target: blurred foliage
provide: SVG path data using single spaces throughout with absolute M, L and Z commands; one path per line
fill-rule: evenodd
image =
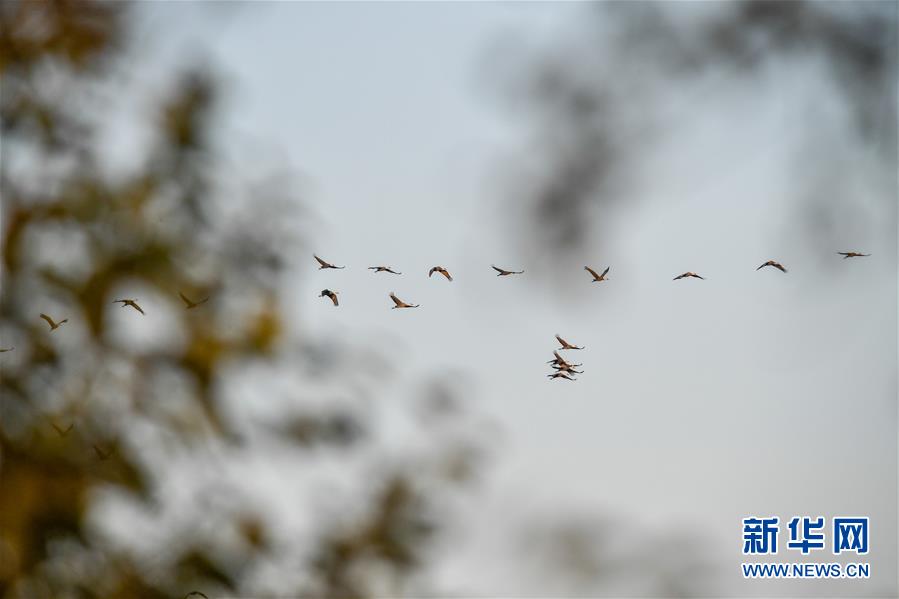
M 546 577 L 557 595 L 573 597 L 617 596 L 624 595 L 654 597 L 701 597 L 716 596 L 718 565 L 709 556 L 706 549 L 708 541 L 686 530 L 670 530 L 647 532 L 636 526 L 591 514 L 569 513 L 557 518 L 548 518 L 525 530 L 519 545 L 530 548 L 523 560 L 536 577 Z
M 271 206 L 258 197 L 235 197 L 216 184 L 221 169 L 209 134 L 216 122 L 217 85 L 207 72 L 192 71 L 178 78 L 148 126 L 153 140 L 129 173 L 109 175 L 101 142 L 104 106 L 89 95 L 97 87 L 115 91 L 121 83 L 116 70 L 127 64 L 129 6 L 122 3 L 58 0 L 52 2 L 12 1 L 0 4 L 0 116 L 2 120 L 2 293 L 0 297 L 1 343 L 15 347 L 0 358 L 0 597 L 180 597 L 190 592 L 261 595 L 291 593 L 330 597 L 365 596 L 398 589 L 424 562 L 424 550 L 439 528 L 431 510 L 443 484 L 456 484 L 460 477 L 442 475 L 443 463 L 467 462 L 473 454 L 465 442 L 445 441 L 435 462 L 424 458 L 384 466 L 362 483 L 374 492 L 351 490 L 329 504 L 360 503 L 358 519 L 316 518 L 312 543 L 284 543 L 264 498 L 235 509 L 215 502 L 239 496 L 227 476 L 215 477 L 231 460 L 279 459 L 274 446 L 371 454 L 375 437 L 356 406 L 282 411 L 274 418 L 279 424 L 253 429 L 233 405 L 255 402 L 262 393 L 231 391 L 234 373 L 261 367 L 270 381 L 319 355 L 329 355 L 334 368 L 315 368 L 337 386 L 360 387 L 315 340 L 297 339 L 283 312 L 282 257 L 292 246 L 283 205 Z M 183 496 L 173 509 L 168 495 L 184 481 L 170 465 L 180 455 L 203 500 Z M 274 564 L 301 575 L 286 590 L 267 576 Z M 122 297 L 137 297 L 147 315 L 111 303 Z M 38 315 L 42 312 L 69 322 L 51 332 Z M 187 311 L 178 294 L 209 302 Z M 170 532 L 165 525 L 173 511 L 187 513 Z M 140 518 L 120 514 L 143 513 L 150 527 L 139 528 Z
M 633 182 L 647 177 L 644 161 L 660 133 L 676 119 L 702 113 L 719 95 L 702 86 L 683 112 L 671 115 L 665 103 L 672 95 L 669 90 L 701 84 L 710 73 L 723 74 L 731 92 L 746 82 L 756 97 L 772 92 L 763 78 L 766 68 L 774 63 L 791 69 L 789 76 L 806 77 L 820 68 L 831 79 L 832 97 L 844 104 L 851 124 L 847 135 L 826 130 L 828 136 L 822 141 L 822 128 L 806 125 L 796 128 L 808 139 L 795 164 L 801 222 L 812 223 L 811 233 L 818 237 L 833 234 L 849 217 L 862 219 L 860 206 L 850 203 L 848 190 L 838 190 L 847 180 L 838 170 L 848 148 L 864 152 L 886 191 L 893 192 L 897 157 L 897 31 L 899 27 L 895 2 L 827 2 L 751 0 L 723 3 L 600 2 L 587 6 L 574 34 L 531 54 L 515 50 L 518 64 L 502 63 L 502 92 L 512 106 L 521 109 L 534 141 L 510 169 L 510 196 L 518 213 L 523 201 L 526 205 L 525 234 L 519 235 L 529 249 L 539 244 L 535 254 L 551 268 L 560 254 L 576 253 L 597 239 L 606 239 L 617 227 L 613 223 L 618 210 L 633 201 Z M 893 220 L 871 213 L 864 225 L 892 227 Z M 885 201 L 894 203 L 896 193 L 881 193 Z

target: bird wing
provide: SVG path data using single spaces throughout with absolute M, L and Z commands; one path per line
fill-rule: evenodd
M 438 268 L 436 267 L 432 267 L 429 271 L 429 275 L 428 273 L 429 279 L 433 274 L 434 272 L 438 271 Z
M 775 263 L 773 266 L 785 273 L 787 272 L 787 269 L 780 264 L 779 263 Z
M 142 309 L 136 302 L 133 301 L 128 303 L 139 312 L 144 315 L 145 315 L 145 313 Z
M 391 292 L 389 296 L 393 301 L 396 305 L 398 307 L 402 307 L 404 304 L 395 294 Z
M 491 268 L 501 274 L 505 274 L 509 271 L 505 271 L 504 269 L 499 268 L 494 265 L 491 265 Z
M 610 266 L 603 271 L 601 277 L 605 277 L 605 275 L 607 275 L 610 269 Z
M 764 267 L 768 265 L 768 263 L 766 262 L 761 265 L 756 269 L 757 271 Z
M 682 274 L 677 276 L 672 280 L 678 280 L 686 276 L 685 274 Z
M 179 296 L 187 306 L 188 307 L 190 307 L 196 304 L 190 300 L 181 292 L 178 293 Z
M 448 281 L 452 281 L 454 279 L 453 278 L 449 272 L 445 269 L 443 269 L 439 272 L 446 277 Z
M 70 423 L 68 427 L 64 429 L 60 427 L 55 423 L 51 422 L 51 426 L 55 429 L 60 436 L 64 436 L 73 429 L 74 423 Z
M 329 296 L 331 299 L 335 307 L 339 305 L 338 299 L 336 293 L 332 292 Z
M 586 270 L 596 279 L 600 278 L 600 275 L 594 270 L 588 266 L 585 266 L 584 269 Z
M 93 448 L 99 459 L 104 460 L 110 457 L 115 450 L 114 445 L 111 449 L 104 453 L 97 445 L 92 445 Z
M 556 333 L 555 337 L 559 342 L 562 346 L 567 347 L 570 345 Z
M 321 258 L 314 254 L 315 259 L 322 267 L 326 267 L 331 266 L 330 264 L 323 260 Z
M 56 323 L 52 320 L 52 318 L 47 315 L 41 312 L 40 317 L 40 318 L 44 319 L 51 327 L 51 328 L 55 326 Z

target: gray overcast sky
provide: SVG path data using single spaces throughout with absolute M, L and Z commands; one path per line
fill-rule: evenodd
M 523 146 L 522 120 L 509 118 L 484 86 L 482 66 L 498 41 L 513 36 L 537 47 L 567 33 L 583 7 L 576 4 L 265 3 L 216 5 L 143 3 L 139 25 L 148 32 L 145 62 L 157 73 L 204 56 L 224 74 L 227 85 L 225 141 L 234 151 L 228 158 L 251 174 L 271 165 L 300 172 L 298 194 L 314 212 L 308 249 L 288 258 L 295 276 L 295 317 L 306 330 L 364 344 L 385 345 L 411 376 L 448 369 L 471 381 L 472 400 L 501 428 L 483 496 L 459 541 L 468 549 L 450 557 L 440 574 L 449 586 L 505 595 L 568 593 L 537 574 L 516 569 L 515 529 L 556 510 L 621 518 L 648 532 L 687 529 L 706 538 L 705 548 L 722 568 L 717 592 L 733 594 L 896 594 L 897 387 L 895 226 L 870 239 L 849 228 L 840 247 L 814 247 L 794 234 L 797 211 L 783 210 L 795 188 L 790 159 L 796 151 L 795 126 L 815 98 L 823 139 L 839 138 L 849 126 L 844 106 L 829 97 L 830 85 L 819 70 L 773 65 L 765 73 L 762 94 L 751 93 L 721 73 L 698 101 L 696 90 L 671 89 L 669 130 L 646 152 L 640 179 L 628 191 L 632 207 L 621 212 L 604 256 L 585 250 L 581 259 L 557 266 L 573 273 L 561 290 L 537 274 L 497 279 L 488 266 L 530 269 L 529 259 L 501 221 L 509 202 L 497 173 Z M 748 515 L 871 516 L 873 581 L 761 583 L 740 580 L 740 519 Z M 575 355 L 586 371 L 575 384 L 544 379 L 556 332 L 587 349 Z M 851 186 L 861 198 L 885 193 L 868 174 L 864 154 L 847 150 L 842 157 Z M 583 265 L 612 266 L 610 282 L 591 286 Z M 419 311 L 389 311 L 388 291 L 423 306 Z M 427 280 L 427 269 L 438 263 L 450 269 L 457 281 Z M 872 252 L 872 258 L 843 262 L 833 253 L 844 248 Z M 312 251 L 348 269 L 315 272 Z M 316 296 L 324 286 L 341 292 L 340 310 Z M 404 276 L 373 275 L 365 266 L 393 264 Z M 782 261 L 791 272 L 753 269 L 770 257 Z M 684 270 L 696 270 L 709 280 L 670 281 Z M 141 85 L 152 95 L 155 76 L 145 72 Z M 895 210 L 870 202 L 895 224 Z

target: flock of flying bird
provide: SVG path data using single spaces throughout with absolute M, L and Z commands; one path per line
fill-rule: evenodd
M 573 380 L 569 374 L 581 374 L 575 368 L 582 365 L 568 363 L 558 355 L 558 350 L 583 349 L 568 343 L 557 335 L 561 347 L 554 351 L 554 359 L 550 361 L 556 371 L 548 376 L 554 379 L 561 378 Z M 608 281 L 609 266 L 600 273 L 588 266 L 583 267 L 592 277 L 592 282 L 603 282 Z M 420 304 L 412 304 L 400 299 L 393 291 L 388 294 L 394 304 L 391 309 L 418 308 Z M 68 317 L 57 321 L 45 313 L 40 313 L 39 317 L 46 321 L 52 332 L 68 322 Z M 144 315 L 144 311 L 134 298 L 115 299 L 112 303 L 119 303 L 123 307 L 130 307 Z M 445 267 L 437 265 L 431 268 L 428 273 L 429 279 L 436 273 L 442 275 L 449 281 L 453 281 L 452 275 Z M 179 292 L 179 296 L 188 310 L 196 308 L 208 301 L 209 297 L 195 302 Z M 323 289 L 318 297 L 328 297 L 335 307 L 339 306 L 338 292 L 328 289 Z M 344 269 L 346 266 L 337 266 L 324 260 L 317 255 L 313 255 L 319 266 L 319 270 L 332 269 Z M 507 270 L 491 264 L 499 277 L 524 274 L 523 270 Z M 403 274 L 386 265 L 367 267 L 376 273 L 388 273 L 396 275 Z M 768 260 L 759 266 L 756 270 L 771 266 L 786 274 L 787 269 L 776 260 Z M 866 257 L 871 255 L 852 251 L 836 252 L 845 259 L 850 258 Z M 689 270 L 673 278 L 674 281 L 685 278 L 693 278 L 704 279 L 704 277 Z M 0 349 L 0 353 L 12 351 L 14 347 Z
M 410 304 L 398 298 L 394 292 L 390 292 L 389 297 L 394 303 L 391 309 L 404 308 L 419 308 L 420 304 Z M 454 281 L 450 272 L 442 266 L 434 266 L 429 271 L 428 275 L 429 279 L 435 273 L 442 275 L 449 281 Z M 335 307 L 339 306 L 338 292 L 328 289 L 323 289 L 318 297 L 326 297 L 330 299 Z M 316 255 L 312 255 L 319 264 L 319 270 L 330 269 L 344 269 L 346 266 L 336 266 L 322 259 Z M 402 272 L 395 271 L 390 267 L 381 265 L 368 267 L 368 269 L 378 273 L 384 272 L 402 276 Z M 498 273 L 497 276 L 504 276 L 521 274 L 525 271 L 512 271 L 493 266 L 491 267 Z
M 567 342 L 558 335 L 555 335 L 561 346 L 553 352 L 555 359 L 548 361 L 556 371 L 546 376 L 553 379 L 577 380 L 570 375 L 583 373 L 575 369 L 583 364 L 570 364 L 558 354 L 558 350 L 574 350 L 583 349 Z M 419 308 L 420 304 L 412 304 L 400 299 L 393 291 L 388 294 L 393 303 L 392 309 Z M 583 267 L 592 277 L 592 282 L 603 282 L 608 281 L 609 266 L 600 273 L 588 266 Z M 124 308 L 129 306 L 143 315 L 144 311 L 133 297 L 113 300 Z M 67 318 L 56 321 L 47 314 L 41 313 L 40 317 L 48 323 L 51 333 L 67 322 Z M 452 275 L 445 267 L 437 265 L 431 268 L 428 273 L 429 279 L 436 273 L 445 277 L 447 281 L 453 281 Z M 187 310 L 194 309 L 208 301 L 208 297 L 195 302 L 179 292 L 179 296 L 185 304 Z M 335 307 L 339 306 L 338 292 L 328 289 L 323 289 L 318 297 L 329 298 Z M 313 255 L 319 266 L 319 270 L 334 269 L 344 269 L 346 266 L 337 266 L 324 260 L 317 255 Z M 395 275 L 403 274 L 386 265 L 367 267 L 376 273 L 389 273 Z M 768 260 L 759 266 L 756 270 L 771 266 L 786 274 L 787 269 L 776 260 Z M 491 264 L 498 276 L 522 275 L 524 271 L 507 270 Z M 836 252 L 845 259 L 849 258 L 866 257 L 871 255 L 852 251 Z M 686 278 L 695 278 L 704 280 L 704 277 L 692 271 L 688 271 L 674 277 L 674 281 Z M 0 348 L 0 353 L 7 352 L 15 348 Z
M 576 380 L 572 375 L 583 374 L 577 368 L 583 364 L 572 364 L 565 360 L 558 352 L 562 350 L 579 350 L 584 348 L 569 343 L 557 334 L 556 338 L 561 346 L 553 351 L 554 358 L 548 362 L 555 371 L 547 375 L 550 379 L 563 379 L 571 381 Z M 592 282 L 604 282 L 609 280 L 607 276 L 611 267 L 607 267 L 600 273 L 588 266 L 583 267 L 592 277 Z M 417 308 L 421 305 L 407 303 L 396 296 L 395 292 L 390 292 L 389 296 L 393 303 L 392 309 L 403 308 Z M 442 275 L 449 281 L 453 281 L 453 277 L 447 269 L 439 265 L 431 268 L 428 273 L 429 279 L 436 273 Z M 330 299 L 335 307 L 339 306 L 338 292 L 330 289 L 323 289 L 319 297 Z M 756 268 L 756 272 L 766 267 L 773 267 L 786 274 L 787 270 L 781 263 L 774 260 L 768 260 Z M 313 256 L 319 265 L 319 270 L 334 269 L 344 269 L 346 266 L 337 266 L 324 260 L 315 254 Z M 367 267 L 376 273 L 384 272 L 399 275 L 403 273 L 394 270 L 390 267 L 382 265 Z M 525 271 L 513 271 L 490 265 L 500 276 L 519 275 Z M 704 280 L 704 277 L 692 271 L 687 271 L 673 278 L 674 281 L 686 278 L 695 278 Z M 836 253 L 844 258 L 866 257 L 870 255 L 852 251 Z
M 51 316 L 40 312 L 39 317 L 48 323 L 50 332 L 60 328 L 64 324 L 68 322 L 68 318 L 64 318 L 58 321 L 54 320 Z M 115 300 L 111 303 L 119 303 L 124 307 L 130 307 L 144 315 L 146 314 L 135 298 L 125 298 Z M 179 292 L 179 296 L 185 304 L 185 309 L 193 309 L 203 304 L 209 300 L 209 296 L 199 301 L 192 301 L 183 294 Z M 14 347 L 8 348 L 0 348 L 0 353 L 12 351 Z
M 559 348 L 553 351 L 554 358 L 548 362 L 556 371 L 546 376 L 551 379 L 563 379 L 571 381 L 577 380 L 570 375 L 575 374 L 582 374 L 583 372 L 575 369 L 584 365 L 582 364 L 571 364 L 561 357 L 558 350 L 580 350 L 585 348 L 571 344 L 556 334 L 555 337 L 560 344 Z

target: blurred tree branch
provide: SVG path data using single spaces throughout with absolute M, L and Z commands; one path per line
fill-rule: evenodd
M 426 463 L 386 468 L 374 496 L 349 496 L 349 501 L 371 502 L 370 514 L 355 526 L 324 524 L 313 547 L 277 544 L 265 500 L 237 510 L 206 510 L 172 532 L 159 550 L 143 549 L 139 538 L 124 546 L 105 532 L 139 525 L 137 518 L 117 523 L 103 498 L 113 495 L 162 529 L 172 471 L 166 462 L 177 448 L 196 458 L 195 472 L 207 471 L 211 446 L 221 469 L 225 455 L 268 455 L 270 443 L 286 443 L 298 450 L 354 448 L 371 452 L 376 438 L 353 409 L 283 413 L 280 426 L 255 427 L 233 414 L 227 381 L 243 368 L 261 364 L 277 377 L 305 358 L 289 332 L 282 309 L 281 254 L 289 250 L 290 234 L 278 230 L 288 222 L 283 205 L 271 206 L 258 199 L 233 197 L 210 184 L 218 163 L 208 133 L 215 123 L 216 83 L 206 72 L 188 72 L 179 79 L 152 123 L 156 139 L 135 171 L 113 178 L 103 172 L 103 154 L 96 142 L 102 107 L 79 101 L 79 91 L 96 83 L 114 85 L 112 70 L 122 62 L 129 42 L 128 5 L 107 2 L 58 0 L 50 2 L 13 1 L 0 4 L 0 123 L 3 135 L 0 176 L 3 205 L 0 335 L 16 347 L 0 363 L 0 597 L 169 597 L 200 589 L 212 598 L 214 592 L 285 593 L 275 582 L 260 583 L 254 570 L 273 561 L 301 566 L 309 578 L 293 587 L 293 592 L 314 588 L 317 596 L 363 596 L 377 592 L 384 569 L 398 584 L 423 564 L 422 552 L 436 526 L 424 514 L 436 495 L 422 491 L 413 481 L 436 469 Z M 150 345 L 113 313 L 112 301 L 124 289 L 138 289 L 161 340 Z M 36 316 L 43 310 L 70 321 L 52 334 Z M 197 310 L 185 310 L 178 293 L 212 298 Z M 443 449 L 452 457 L 467 446 L 447 443 Z M 252 209 L 252 220 L 232 208 L 242 205 Z M 329 380 L 339 386 L 339 368 Z
M 532 249 L 536 238 L 540 250 L 533 259 L 555 265 L 558 254 L 574 254 L 595 240 L 608 238 L 619 211 L 633 201 L 633 182 L 647 177 L 643 159 L 674 117 L 665 114 L 664 101 L 672 90 L 701 80 L 711 72 L 727 73 L 730 81 L 755 81 L 772 62 L 790 66 L 797 77 L 823 66 L 832 82 L 833 97 L 844 104 L 852 124 L 847 137 L 828 129 L 822 145 L 821 128 L 801 127 L 806 142 L 793 167 L 804 175 L 798 178 L 798 216 L 818 236 L 852 215 L 869 228 L 895 222 L 862 211 L 834 188 L 846 179 L 834 174 L 833 166 L 845 161 L 846 147 L 866 153 L 882 188 L 894 189 L 897 154 L 897 16 L 895 4 L 879 2 L 772 2 L 752 0 L 719 4 L 673 4 L 646 2 L 608 2 L 589 5 L 574 36 L 535 52 L 500 72 L 501 90 L 511 106 L 522 110 L 533 143 L 510 165 L 511 197 L 516 212 L 525 214 L 517 235 Z M 706 91 L 689 101 L 688 112 L 699 114 L 716 99 Z M 894 205 L 895 192 L 881 195 Z M 758 87 L 753 90 L 761 96 L 769 91 Z

